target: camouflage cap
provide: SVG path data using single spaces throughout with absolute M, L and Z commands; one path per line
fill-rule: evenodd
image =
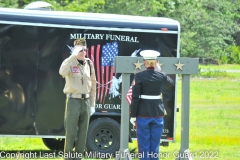
M 87 44 L 85 38 L 81 38 L 74 41 L 74 46 L 79 45 L 83 46 L 87 46 Z

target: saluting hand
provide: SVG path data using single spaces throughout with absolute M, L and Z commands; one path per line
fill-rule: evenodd
M 76 47 L 74 47 L 72 53 L 72 55 L 77 56 L 78 56 L 79 51 L 83 50 L 82 49 L 82 47 L 78 46 Z

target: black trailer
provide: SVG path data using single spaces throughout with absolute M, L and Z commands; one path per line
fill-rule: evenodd
M 121 106 L 121 98 L 125 98 L 125 95 L 121 95 L 121 74 L 114 72 L 114 56 L 139 56 L 140 50 L 147 49 L 151 49 L 159 51 L 162 57 L 179 57 L 180 31 L 180 27 L 179 22 L 168 18 L 156 17 L 145 17 L 121 15 L 109 14 L 102 14 L 71 12 L 15 9 L 0 8 L 0 136 L 5 137 L 35 137 L 42 138 L 47 147 L 54 150 L 62 149 L 64 144 L 64 128 L 63 124 L 65 105 L 65 96 L 63 92 L 65 81 L 59 74 L 59 68 L 63 60 L 70 55 L 71 48 L 75 39 L 83 37 L 87 38 L 88 51 L 87 55 L 94 63 L 97 79 L 96 113 L 91 117 L 87 141 L 87 149 L 93 151 L 98 151 L 104 153 L 113 153 L 119 149 L 120 141 L 120 137 L 121 107 L 130 107 L 128 106 Z M 165 125 L 161 141 L 164 145 L 175 141 L 176 113 L 176 88 L 164 89 L 163 96 L 164 104 L 167 111 L 167 116 L 165 116 Z M 129 138 L 135 138 L 135 130 L 130 123 L 129 134 Z M 176 75 L 169 75 L 176 81 Z

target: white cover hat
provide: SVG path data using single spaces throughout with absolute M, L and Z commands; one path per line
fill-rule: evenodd
M 157 59 L 158 56 L 160 56 L 160 52 L 152 50 L 144 50 L 140 52 L 140 55 L 144 57 L 142 58 L 145 60 L 153 60 Z

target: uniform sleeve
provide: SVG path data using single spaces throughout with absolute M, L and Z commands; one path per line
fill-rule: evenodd
M 169 87 L 174 86 L 175 85 L 173 80 L 168 76 L 166 74 L 166 86 Z
M 131 117 L 136 117 L 137 115 L 137 111 L 139 102 L 139 98 L 141 90 L 141 80 L 139 74 L 136 74 L 134 80 L 135 82 L 133 83 L 135 83 L 132 88 L 132 94 L 131 109 Z
M 70 73 L 71 69 L 70 67 L 72 63 L 76 58 L 76 56 L 72 55 L 71 56 L 64 60 L 61 65 L 59 72 L 59 74 L 63 77 L 65 77 Z
M 91 106 L 94 107 L 95 107 L 96 95 L 96 78 L 95 71 L 92 61 L 91 63 L 91 67 L 92 73 L 90 78 L 91 80 L 92 85 L 91 88 L 90 94 Z

